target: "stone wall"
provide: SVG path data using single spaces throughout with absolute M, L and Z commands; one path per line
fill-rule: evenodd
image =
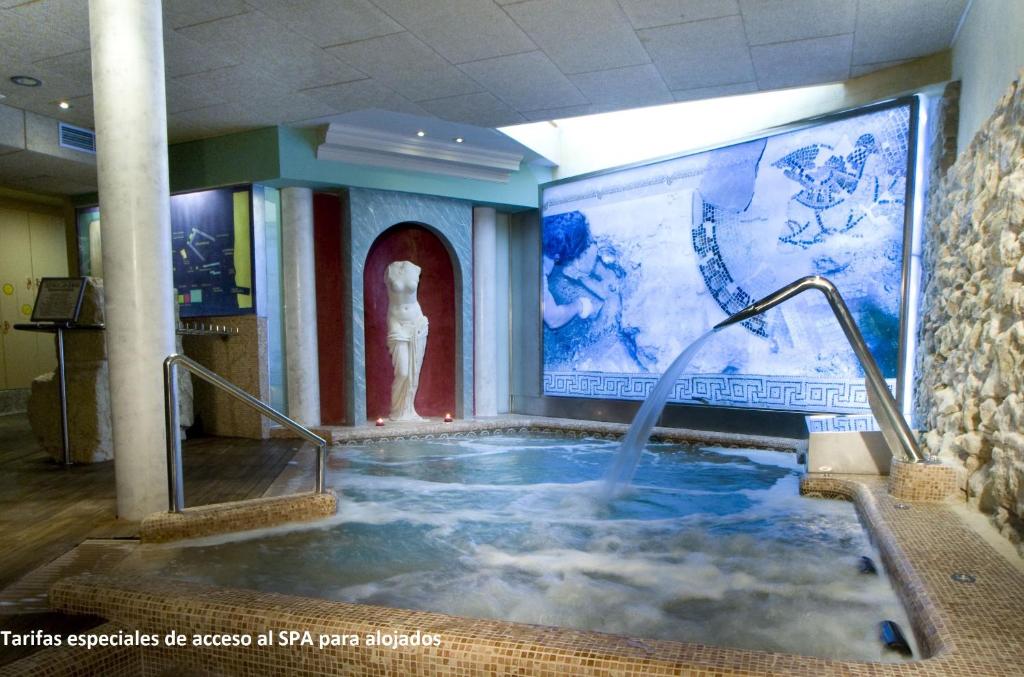
M 967 500 L 992 517 L 995 523 L 1024 555 L 1024 395 L 1020 391 L 1024 378 L 1024 234 L 1024 85 L 1019 78 L 1002 98 L 993 114 L 941 180 L 932 185 L 925 236 L 923 298 L 917 370 L 917 412 L 927 451 L 962 464 L 967 469 Z

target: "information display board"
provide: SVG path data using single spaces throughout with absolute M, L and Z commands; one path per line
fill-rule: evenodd
M 75 278 L 41 278 L 31 318 L 32 322 L 72 323 L 77 321 L 82 303 L 85 287 L 85 279 L 81 277 Z
M 252 311 L 252 299 L 250 229 L 250 190 L 218 189 L 171 196 L 172 249 L 174 280 L 181 316 L 188 317 L 238 314 Z
M 252 280 L 252 192 L 249 186 L 223 188 L 173 195 L 170 199 L 171 235 L 171 252 L 174 284 L 182 318 L 236 315 L 254 312 L 254 292 Z M 103 276 L 102 263 L 101 215 L 97 206 L 77 210 L 80 270 L 86 275 Z

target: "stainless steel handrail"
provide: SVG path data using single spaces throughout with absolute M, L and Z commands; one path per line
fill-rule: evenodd
M 184 497 L 181 452 L 181 440 L 176 365 L 181 367 L 280 424 L 291 429 L 307 440 L 319 446 L 315 477 L 315 493 L 324 493 L 324 484 L 326 471 L 327 441 L 304 426 L 269 406 L 239 387 L 184 355 L 172 354 L 164 360 L 163 371 L 165 394 L 165 409 L 169 502 L 169 511 L 181 513 L 184 508 Z
M 915 438 L 901 413 L 844 300 L 832 282 L 822 276 L 808 276 L 797 280 L 739 311 L 717 325 L 715 330 L 749 319 L 807 290 L 816 289 L 825 295 L 846 337 L 866 374 L 866 380 L 869 390 L 869 403 L 891 451 L 895 454 L 897 448 L 902 452 L 906 461 L 919 464 L 923 459 Z

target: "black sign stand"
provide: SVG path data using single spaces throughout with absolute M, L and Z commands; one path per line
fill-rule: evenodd
M 64 332 L 68 330 L 103 330 L 105 325 L 81 325 L 77 324 L 85 288 L 85 277 L 77 278 L 42 278 L 31 318 L 32 324 L 15 324 L 14 328 L 18 330 L 52 333 L 56 333 L 58 388 L 64 466 L 72 466 L 67 413 L 67 392 L 64 353 Z

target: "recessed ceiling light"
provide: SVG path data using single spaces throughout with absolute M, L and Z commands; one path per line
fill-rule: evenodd
M 16 85 L 28 87 L 39 87 L 43 82 L 39 79 L 31 76 L 23 75 L 17 75 L 10 78 L 10 81 Z
M 71 107 L 70 103 L 66 101 L 59 101 L 58 106 L 62 109 L 66 110 Z
M 463 143 L 464 141 L 465 140 L 461 137 L 457 137 L 453 140 L 457 143 Z
M 419 137 L 423 137 L 425 136 L 425 132 L 422 130 L 420 130 L 416 132 L 416 135 Z

